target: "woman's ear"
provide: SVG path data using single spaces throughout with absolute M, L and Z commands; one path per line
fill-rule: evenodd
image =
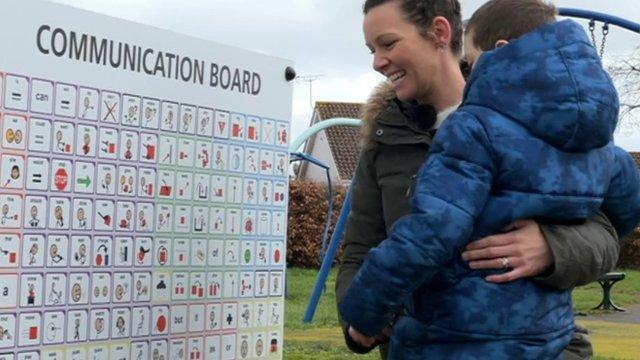
M 436 41 L 436 45 L 442 47 L 448 47 L 451 41 L 452 33 L 451 26 L 449 22 L 445 17 L 441 16 L 436 16 L 433 21 L 431 29 Z
M 497 41 L 496 40 L 495 47 L 497 49 L 509 44 L 509 41 L 502 39 Z

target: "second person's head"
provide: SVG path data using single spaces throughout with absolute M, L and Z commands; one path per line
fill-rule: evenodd
M 472 68 L 483 52 L 492 50 L 503 46 L 516 39 L 541 27 L 556 21 L 557 10 L 555 6 L 542 0 L 490 0 L 484 4 L 473 14 L 466 27 L 464 47 L 466 60 Z

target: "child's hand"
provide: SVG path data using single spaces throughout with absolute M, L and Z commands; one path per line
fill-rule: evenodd
M 351 326 L 349 326 L 348 331 L 349 336 L 359 345 L 364 347 L 369 348 L 373 346 L 375 341 L 375 338 L 369 337 L 359 332 Z
M 501 269 L 510 270 L 502 274 L 489 276 L 485 279 L 490 282 L 501 283 L 513 281 L 522 278 L 539 275 L 548 269 L 553 263 L 553 254 L 537 223 L 531 220 L 519 220 L 505 228 L 506 233 L 491 236 L 469 243 L 462 255 L 463 259 L 469 262 L 469 266 L 473 269 Z

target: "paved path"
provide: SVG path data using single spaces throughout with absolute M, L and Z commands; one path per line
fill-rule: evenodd
M 330 328 L 315 328 L 291 330 L 285 331 L 285 359 L 294 359 L 317 360 L 321 359 L 380 360 L 379 355 L 374 351 L 365 356 L 352 354 L 346 349 L 340 328 L 335 326 Z M 614 360 L 638 360 L 640 352 L 640 324 L 621 323 L 614 321 L 606 321 L 602 319 L 605 315 L 592 315 L 584 317 L 577 317 L 577 321 L 589 330 L 596 357 Z M 636 307 L 636 311 L 640 311 L 640 307 Z
M 579 320 L 583 319 L 586 320 L 594 320 L 614 322 L 621 323 L 631 323 L 640 324 L 640 305 L 631 305 L 633 306 L 623 307 L 627 310 L 623 312 L 612 312 L 600 313 L 589 315 L 585 317 L 581 316 L 577 316 L 576 319 Z

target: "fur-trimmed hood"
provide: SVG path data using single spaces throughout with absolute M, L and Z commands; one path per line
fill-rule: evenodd
M 362 107 L 361 116 L 363 123 L 361 130 L 361 139 L 360 144 L 363 151 L 371 148 L 377 143 L 392 145 L 403 144 L 431 143 L 431 136 L 429 132 L 436 119 L 436 113 L 434 107 L 427 105 L 419 105 L 413 102 L 405 102 L 398 100 L 391 84 L 387 80 L 375 87 L 366 104 Z
M 373 129 L 375 128 L 376 121 L 383 112 L 389 108 L 389 106 L 396 97 L 395 93 L 390 82 L 384 81 L 375 87 L 362 109 L 360 117 L 363 123 L 361 129 L 360 145 L 362 149 L 366 149 L 371 146 Z

